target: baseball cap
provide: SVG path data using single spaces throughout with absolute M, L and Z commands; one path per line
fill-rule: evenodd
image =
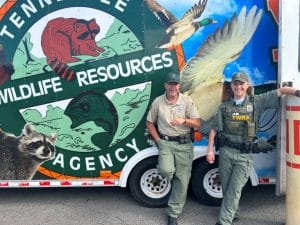
M 243 82 L 244 83 L 249 81 L 247 74 L 244 74 L 246 73 L 240 71 L 233 75 L 232 80 L 232 82 L 239 81 Z
M 180 78 L 179 74 L 173 73 L 168 73 L 166 77 L 166 81 L 164 82 L 169 83 L 180 83 Z

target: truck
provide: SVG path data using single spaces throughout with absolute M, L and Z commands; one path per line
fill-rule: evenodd
M 224 86 L 229 82 L 232 74 L 241 69 L 249 74 L 256 94 L 277 88 L 279 84 L 277 68 L 278 60 L 278 34 L 279 0 L 251 0 L 247 1 L 231 0 L 189 0 L 185 1 L 149 0 L 79 0 L 5 0 L 0 2 L 0 99 L 1 111 L 0 124 L 1 130 L 0 161 L 0 188 L 100 187 L 118 186 L 123 188 L 129 187 L 133 197 L 142 205 L 156 207 L 166 204 L 172 185 L 156 170 L 158 149 L 146 130 L 146 116 L 152 101 L 164 92 L 164 77 L 169 72 L 181 73 L 183 93 L 191 96 L 197 106 L 203 124 L 201 140 L 194 141 L 194 159 L 190 186 L 197 199 L 202 203 L 210 205 L 219 205 L 223 196 L 218 174 L 218 163 L 210 164 L 206 163 L 207 139 L 205 126 L 222 100 Z M 251 185 L 276 184 L 276 160 L 278 152 L 275 147 L 266 153 L 256 154 L 250 180 Z M 278 129 L 278 109 L 267 110 L 260 120 L 258 135 L 270 143 L 275 143 Z M 198 28 L 178 41 L 172 41 L 174 24 L 179 21 L 201 24 Z M 190 16 L 195 9 L 199 10 L 191 21 Z M 216 52 L 209 52 L 211 46 L 218 48 Z M 189 77 L 193 73 L 197 76 L 194 80 Z M 178 27 L 184 29 L 184 23 Z

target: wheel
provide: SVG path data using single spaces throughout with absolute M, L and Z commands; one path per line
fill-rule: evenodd
M 212 164 L 208 164 L 205 160 L 201 162 L 197 161 L 193 168 L 191 181 L 192 189 L 192 190 L 198 201 L 204 204 L 212 206 L 218 206 L 221 204 L 222 198 L 223 197 L 222 192 L 221 183 L 219 177 L 218 167 L 217 163 Z
M 156 167 L 157 163 L 157 157 L 153 157 L 145 160 L 136 165 L 131 174 L 129 178 L 129 187 L 132 195 L 141 205 L 149 207 L 161 207 L 166 205 L 168 200 L 171 188 L 171 184 L 167 180 L 167 179 L 160 175 Z

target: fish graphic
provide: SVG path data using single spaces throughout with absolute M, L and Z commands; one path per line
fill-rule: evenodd
M 64 113 L 70 118 L 72 122 L 71 127 L 73 129 L 87 122 L 92 121 L 98 126 L 103 128 L 104 132 L 94 134 L 91 138 L 92 143 L 102 149 L 108 147 L 111 143 L 114 137 L 116 131 L 118 127 L 118 116 L 117 111 L 115 107 L 110 100 L 103 93 L 95 91 L 88 91 L 82 93 L 71 100 L 66 109 Z

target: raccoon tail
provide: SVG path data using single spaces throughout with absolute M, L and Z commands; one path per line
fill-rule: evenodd
M 49 65 L 55 73 L 65 80 L 70 81 L 74 79 L 75 77 L 75 71 L 70 68 L 67 64 L 61 62 L 56 58 L 52 58 L 47 60 Z

